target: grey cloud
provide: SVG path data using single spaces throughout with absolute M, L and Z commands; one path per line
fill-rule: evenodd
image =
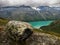
M 59 6 L 60 4 L 60 0 L 0 0 L 0 7 L 7 6 L 14 6 L 19 5 L 17 6 L 22 5 L 24 4 L 25 5 L 33 6 L 34 7 L 42 5 L 53 6 Z

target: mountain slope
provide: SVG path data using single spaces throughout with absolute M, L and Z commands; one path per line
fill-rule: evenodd
M 22 6 L 16 7 L 13 6 L 9 7 L 4 7 L 0 8 L 0 17 L 6 18 L 12 20 L 17 20 L 28 21 L 32 21 L 45 20 L 55 20 L 60 19 L 60 10 L 55 9 L 57 8 L 46 6 L 41 6 L 34 9 L 32 7 L 28 6 L 20 5 Z M 38 11 L 38 9 L 39 9 L 39 10 Z
M 55 21 L 50 24 L 51 25 L 45 26 L 41 26 L 43 27 L 39 28 L 45 31 L 51 32 L 55 32 L 56 34 L 60 36 L 60 21 L 58 20 L 59 21 Z

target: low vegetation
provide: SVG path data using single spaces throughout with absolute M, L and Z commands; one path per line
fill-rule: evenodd
M 9 20 L 1 18 L 0 19 L 0 26 L 5 25 Z
M 53 34 L 59 36 L 60 38 L 60 21 L 58 20 L 59 21 L 55 21 L 50 24 L 51 25 L 41 27 L 40 29 L 42 29 L 44 31 L 50 33 L 48 34 Z

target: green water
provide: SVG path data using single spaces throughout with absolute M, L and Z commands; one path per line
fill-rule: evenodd
M 36 21 L 32 22 L 28 22 L 35 28 L 40 28 L 42 26 L 46 26 L 53 22 L 54 21 Z

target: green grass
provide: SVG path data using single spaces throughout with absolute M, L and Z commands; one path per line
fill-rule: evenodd
M 60 37 L 60 20 L 55 20 L 57 21 L 52 22 L 50 25 L 41 27 L 40 29 L 41 29 L 45 32 L 51 34 L 53 34 Z
M 52 31 L 43 30 L 39 29 L 34 29 L 34 32 L 43 33 L 54 35 L 60 37 L 60 34 Z
M 2 25 L 6 25 L 6 23 L 10 20 L 0 18 L 0 27 Z

